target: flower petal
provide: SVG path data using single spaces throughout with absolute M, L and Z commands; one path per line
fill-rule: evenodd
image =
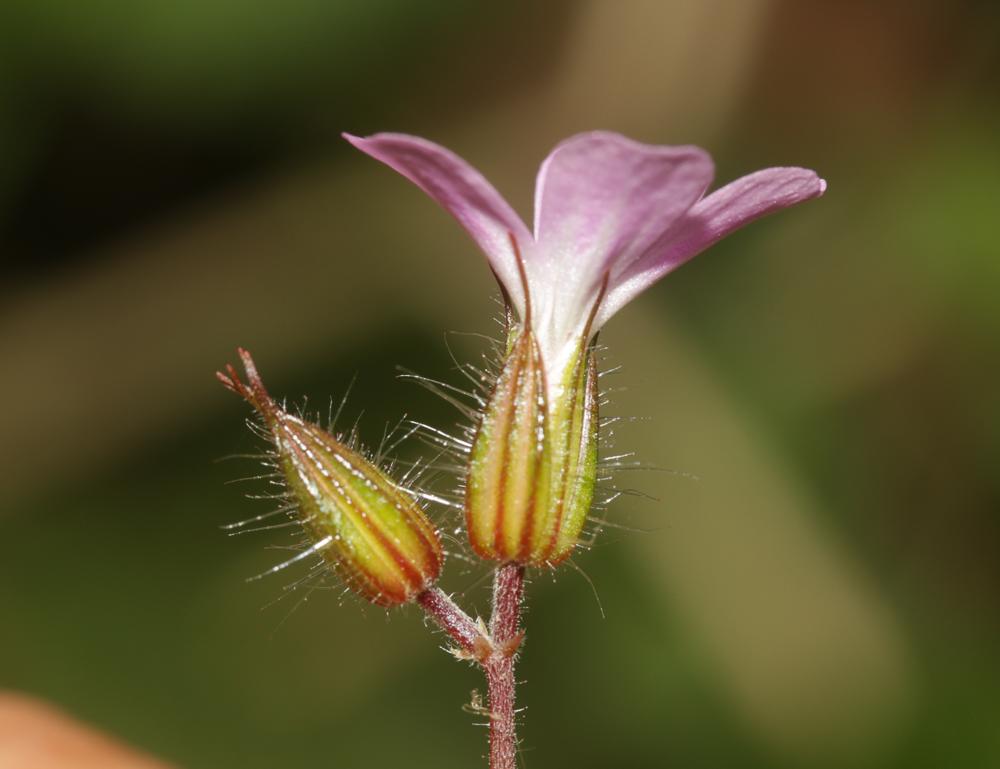
M 700 198 L 712 179 L 714 165 L 706 152 L 694 146 L 658 146 L 642 144 L 610 132 L 592 132 L 574 136 L 560 143 L 542 164 L 536 184 L 535 232 L 539 258 L 554 261 L 558 271 L 586 271 L 598 282 L 609 268 L 622 266 L 640 255 Z
M 521 219 L 490 183 L 475 169 L 451 151 L 424 139 L 403 134 L 381 133 L 363 138 L 344 133 L 344 138 L 357 148 L 392 168 L 413 182 L 456 218 L 485 253 L 493 270 L 517 308 L 523 310 L 523 291 L 516 259 L 510 240 L 513 234 L 522 250 L 527 250 L 533 239 Z
M 599 327 L 616 312 L 640 293 L 672 270 L 734 231 L 757 219 L 804 201 L 821 196 L 826 188 L 826 182 L 811 170 L 792 167 L 780 167 L 761 170 L 741 178 L 708 195 L 690 208 L 680 220 L 623 273 L 613 285 L 595 320 L 595 328 Z
M 527 265 L 533 298 L 538 308 L 536 323 L 543 351 L 555 350 L 579 333 L 597 298 L 605 274 L 611 287 L 634 260 L 640 258 L 703 193 L 712 180 L 713 162 L 704 150 L 691 146 L 658 146 L 642 144 L 612 132 L 591 132 L 573 136 L 559 144 L 542 164 L 536 184 L 535 219 L 536 249 Z

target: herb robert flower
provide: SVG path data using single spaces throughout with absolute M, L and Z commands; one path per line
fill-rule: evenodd
M 505 360 L 478 425 L 467 470 L 465 510 L 471 546 L 483 558 L 529 565 L 554 565 L 567 558 L 576 544 L 592 502 L 597 466 L 598 415 L 593 340 L 600 329 L 617 311 L 660 278 L 733 231 L 758 218 L 823 194 L 827 184 L 812 171 L 795 167 L 771 168 L 752 173 L 706 195 L 715 170 L 710 155 L 696 146 L 648 146 L 608 131 L 575 135 L 559 144 L 541 165 L 536 184 L 534 228 L 530 231 L 510 206 L 479 172 L 447 149 L 415 136 L 384 133 L 365 138 L 344 135 L 354 146 L 407 177 L 454 216 L 484 252 L 515 317 L 509 327 Z
M 238 350 L 248 378 L 244 384 L 233 366 L 227 366 L 226 373 L 218 372 L 217 377 L 226 388 L 241 396 L 259 413 L 274 444 L 278 468 L 282 472 L 301 523 L 313 544 L 292 559 L 268 571 L 274 572 L 301 558 L 318 552 L 351 589 L 373 603 L 386 607 L 415 600 L 436 582 L 443 562 L 443 553 L 438 534 L 417 503 L 360 452 L 348 446 L 318 426 L 286 412 L 269 395 L 247 350 Z

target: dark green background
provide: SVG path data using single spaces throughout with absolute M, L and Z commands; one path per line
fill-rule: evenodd
M 769 164 L 815 167 L 831 184 L 827 197 L 748 228 L 672 275 L 614 319 L 603 336 L 611 364 L 623 363 L 609 412 L 630 416 L 615 447 L 665 469 L 622 480 L 658 499 L 624 498 L 605 515 L 614 524 L 578 562 L 598 589 L 606 620 L 585 580 L 572 570 L 533 577 L 521 675 L 527 767 L 981 767 L 1000 765 L 1000 486 L 998 141 L 998 14 L 988 2 L 682 2 L 601 3 L 319 2 L 13 2 L 0 7 L 0 392 L 3 403 L 0 500 L 0 686 L 50 699 L 78 717 L 187 768 L 477 766 L 485 733 L 460 707 L 481 684 L 478 672 L 448 659 L 413 609 L 389 613 L 319 590 L 293 612 L 299 593 L 275 602 L 287 580 L 243 581 L 277 560 L 282 536 L 226 538 L 217 526 L 263 510 L 226 481 L 256 472 L 252 462 L 214 460 L 259 445 L 242 424 L 247 410 L 211 379 L 239 344 L 251 348 L 272 391 L 322 407 L 359 376 L 346 411 L 370 444 L 403 413 L 447 428 L 457 416 L 427 393 L 395 378 L 397 365 L 457 383 L 444 331 L 491 332 L 495 292 L 481 256 L 452 222 L 407 185 L 340 141 L 339 131 L 401 130 L 428 136 L 461 151 L 529 216 L 534 169 L 554 142 L 575 131 L 607 127 L 652 143 L 700 143 L 716 156 L 720 182 Z M 454 545 L 446 582 L 472 608 L 487 609 L 487 589 Z M 456 337 L 456 355 L 474 360 L 476 343 Z

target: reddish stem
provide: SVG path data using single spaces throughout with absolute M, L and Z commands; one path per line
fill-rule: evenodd
M 515 710 L 516 686 L 514 670 L 517 651 L 524 634 L 519 628 L 523 589 L 524 566 L 510 563 L 498 567 L 494 576 L 493 607 L 490 628 L 494 651 L 483 664 L 488 681 L 488 701 L 490 713 L 490 769 L 516 769 L 517 762 L 516 714 Z
M 428 616 L 432 618 L 464 652 L 481 663 L 489 656 L 492 645 L 478 624 L 467 614 L 447 595 L 437 587 L 433 587 L 417 595 L 416 600 L 424 609 Z
M 524 633 L 519 629 L 523 590 L 524 567 L 511 563 L 498 567 L 494 574 L 493 609 L 488 636 L 483 628 L 460 608 L 439 588 L 431 588 L 419 594 L 416 599 L 430 618 L 444 630 L 464 654 L 477 661 L 483 668 L 487 677 L 490 726 L 489 747 L 489 769 L 517 769 L 516 713 L 515 708 L 516 682 L 514 672 L 516 657 Z

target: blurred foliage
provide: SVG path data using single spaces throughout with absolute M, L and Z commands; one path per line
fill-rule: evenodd
M 347 407 L 370 444 L 403 414 L 447 428 L 456 418 L 446 404 L 395 378 L 397 365 L 456 382 L 442 331 L 492 332 L 489 275 L 459 231 L 418 194 L 340 146 L 339 130 L 423 131 L 462 152 L 525 209 L 531 170 L 558 137 L 601 126 L 660 143 L 702 142 L 717 158 L 720 182 L 765 164 L 811 165 L 831 182 L 826 198 L 731 237 L 651 291 L 608 327 L 609 365 L 624 362 L 611 412 L 644 418 L 623 425 L 616 448 L 673 471 L 628 480 L 657 501 L 628 496 L 603 515 L 611 524 L 579 562 L 599 595 L 572 569 L 534 577 L 521 675 L 526 766 L 849 767 L 1000 766 L 1000 475 L 1000 239 L 996 226 L 998 11 L 991 3 L 663 2 L 478 5 L 455 2 L 27 2 L 0 5 L 0 346 L 6 414 L 0 504 L 0 685 L 47 697 L 88 721 L 186 767 L 477 765 L 485 735 L 460 708 L 481 678 L 441 653 L 414 610 L 385 614 L 331 591 L 282 590 L 283 580 L 243 581 L 277 560 L 282 537 L 224 537 L 215 526 L 260 512 L 230 480 L 257 472 L 252 462 L 216 458 L 259 448 L 242 423 L 246 410 L 210 379 L 238 343 L 253 349 L 271 389 L 323 409 L 359 376 Z M 484 612 L 487 587 L 454 545 L 447 585 Z M 476 343 L 454 337 L 457 357 L 475 358 Z

